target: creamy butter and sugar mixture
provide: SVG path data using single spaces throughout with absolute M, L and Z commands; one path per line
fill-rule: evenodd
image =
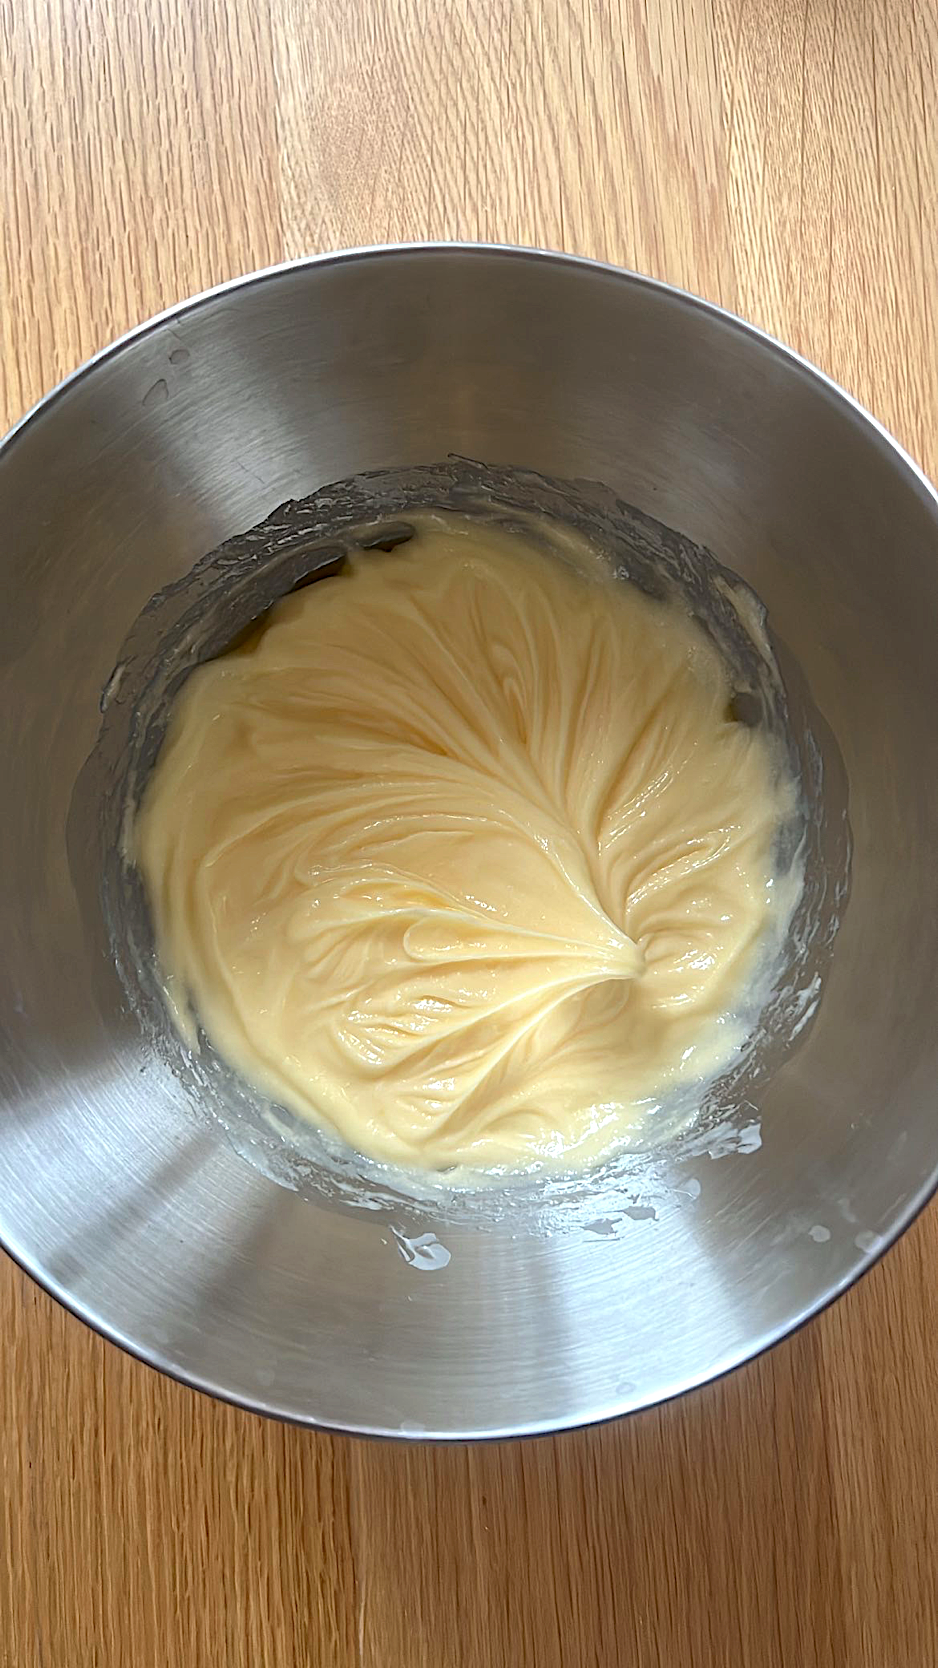
M 742 1039 L 735 1015 L 773 924 L 773 842 L 790 797 L 763 732 L 733 721 L 727 669 L 703 631 L 677 604 L 656 601 L 613 577 L 587 545 L 564 533 L 564 556 L 488 522 L 429 512 L 413 518 L 417 536 L 392 551 L 352 554 L 343 571 L 281 600 L 248 643 L 194 672 L 182 689 L 135 824 L 135 854 L 148 891 L 164 977 L 176 1013 L 195 1016 L 216 1049 L 263 1092 L 369 1156 L 411 1167 L 520 1167 L 543 1159 L 585 1166 L 624 1142 L 654 1107 L 726 1065 Z

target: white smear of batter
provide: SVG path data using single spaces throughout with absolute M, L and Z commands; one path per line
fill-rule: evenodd
M 451 1253 L 437 1238 L 433 1232 L 427 1232 L 410 1237 L 392 1224 L 391 1231 L 400 1254 L 409 1265 L 420 1271 L 435 1271 L 445 1267 L 451 1262 Z

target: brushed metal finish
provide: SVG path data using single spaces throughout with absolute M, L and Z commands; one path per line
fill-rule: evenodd
M 49 396 L 7 439 L 0 454 L 3 600 L 0 646 L 4 798 L 0 835 L 0 1238 L 15 1258 L 79 1315 L 156 1366 L 258 1410 L 352 1431 L 455 1436 L 542 1430 L 608 1417 L 691 1387 L 749 1357 L 839 1294 L 912 1217 L 938 1181 L 936 962 L 938 958 L 938 658 L 938 500 L 913 464 L 870 418 L 811 367 L 742 322 L 665 286 L 586 262 L 523 251 L 448 246 L 357 252 L 265 272 L 188 303 L 119 342 Z M 277 1185 L 157 1066 L 103 959 L 74 880 L 84 852 L 69 849 L 69 808 L 100 723 L 99 701 L 129 630 L 152 594 L 283 502 L 360 471 L 437 461 L 452 453 L 568 479 L 590 477 L 713 551 L 761 594 L 773 629 L 793 653 L 844 758 L 854 841 L 852 887 L 817 1020 L 753 1101 L 749 1140 L 675 1159 L 668 1183 L 681 1208 L 656 1213 L 638 1208 L 549 1234 L 533 1213 L 484 1227 L 403 1201 L 356 1211 Z

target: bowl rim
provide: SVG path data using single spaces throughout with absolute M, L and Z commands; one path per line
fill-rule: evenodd
M 218 299 L 305 271 L 369 261 L 421 257 L 477 259 L 494 257 L 511 263 L 547 265 L 604 276 L 633 288 L 651 291 L 748 339 L 811 383 L 827 402 L 838 407 L 871 438 L 878 452 L 900 470 L 938 527 L 938 490 L 904 446 L 861 401 L 801 353 L 761 327 L 687 289 L 612 262 L 536 246 L 494 242 L 435 240 L 363 245 L 326 251 L 251 270 L 178 301 L 132 326 L 65 375 L 24 412 L 0 438 L 0 469 L 17 441 L 75 387 L 124 350 L 169 323 L 179 321 Z M 650 1403 L 516 1426 L 449 1432 L 349 1423 L 337 1425 L 281 1408 L 261 1397 L 242 1397 L 205 1377 L 184 1371 L 98 1316 L 43 1269 L 8 1242 L 0 1213 L 0 1249 L 51 1298 L 102 1338 L 130 1356 L 188 1388 L 244 1410 L 313 1431 L 407 1442 L 481 1442 L 539 1436 L 602 1425 L 673 1402 L 709 1383 L 717 1383 L 797 1333 L 857 1284 L 895 1245 L 938 1192 L 938 1158 L 935 1166 L 889 1229 L 846 1276 L 790 1320 L 734 1352 L 717 1367 L 683 1380 Z

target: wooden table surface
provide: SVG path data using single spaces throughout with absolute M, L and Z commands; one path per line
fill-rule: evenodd
M 0 0 L 0 416 L 10 422 L 54 381 L 122 330 L 181 297 L 253 267 L 324 248 L 399 239 L 476 238 L 532 243 L 606 257 L 691 288 L 778 332 L 857 394 L 938 475 L 938 4 L 929 0 L 382 0 Z M 873 1273 L 825 1316 L 762 1360 L 692 1397 L 613 1427 L 518 1445 L 410 1449 L 315 1436 L 213 1404 L 104 1345 L 0 1257 L 0 1661 L 4 1668 L 298 1668 L 605 1665 L 922 1668 L 938 1663 L 938 1211 L 932 1209 Z

